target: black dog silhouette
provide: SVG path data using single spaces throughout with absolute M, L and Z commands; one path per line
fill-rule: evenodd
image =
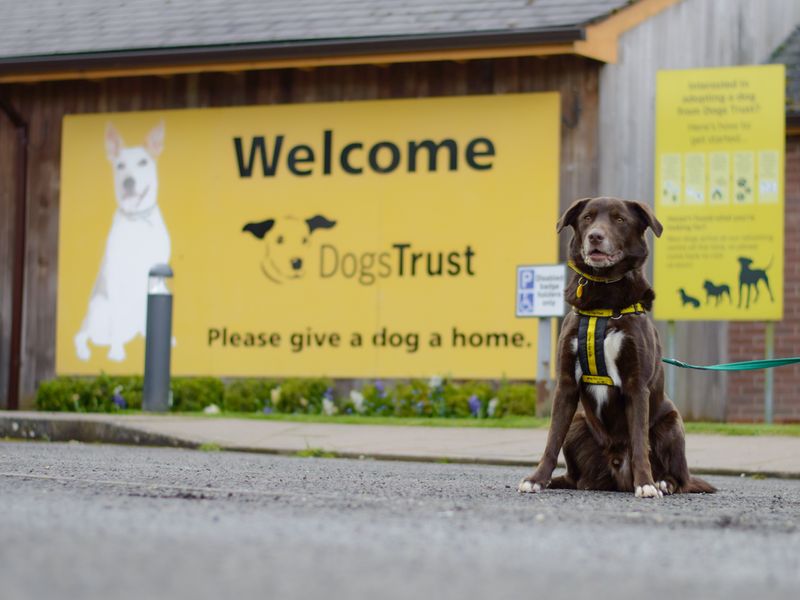
M 739 278 L 739 292 L 738 309 L 742 306 L 743 287 L 747 285 L 747 298 L 745 308 L 749 310 L 751 293 L 751 289 L 755 288 L 755 295 L 754 302 L 757 302 L 759 298 L 759 282 L 763 280 L 772 302 L 774 302 L 774 298 L 769 283 L 768 277 L 766 271 L 771 267 L 772 259 L 764 269 L 752 269 L 750 266 L 754 260 L 746 257 L 738 257 L 741 268 Z
M 680 288 L 678 291 L 681 297 L 682 306 L 686 306 L 688 304 L 697 309 L 700 305 L 700 301 L 697 299 L 689 295 L 685 292 L 684 288 Z
M 729 303 L 732 303 L 731 293 L 728 285 L 726 284 L 715 285 L 710 280 L 705 280 L 703 286 L 706 291 L 706 303 L 708 304 L 712 296 L 716 299 L 715 306 L 719 306 L 719 301 L 723 299 L 724 294 L 728 294 Z

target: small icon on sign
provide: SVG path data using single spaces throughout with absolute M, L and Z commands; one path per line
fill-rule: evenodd
M 523 292 L 518 295 L 517 310 L 517 314 L 521 316 L 528 315 L 532 315 L 534 311 L 534 296 L 533 292 Z

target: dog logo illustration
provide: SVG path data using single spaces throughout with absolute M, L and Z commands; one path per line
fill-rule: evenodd
M 690 305 L 694 308 L 699 308 L 700 304 L 699 300 L 687 294 L 684 288 L 679 288 L 678 292 L 681 298 L 682 306 Z
M 332 228 L 337 224 L 320 214 L 304 220 L 291 216 L 244 224 L 242 231 L 251 234 L 260 240 L 265 240 L 264 252 L 260 265 L 264 275 L 273 282 L 281 284 L 287 281 L 303 278 L 305 272 L 304 269 L 307 264 L 307 257 L 311 244 L 311 237 L 315 230 Z
M 116 207 L 97 278 L 90 296 L 87 313 L 74 340 L 77 356 L 84 361 L 91 357 L 90 342 L 98 346 L 109 346 L 108 359 L 119 362 L 126 358 L 125 345 L 138 335 L 145 335 L 148 272 L 156 263 L 168 263 L 171 249 L 170 238 L 157 202 L 158 184 L 156 160 L 163 150 L 165 132 L 163 122 L 155 126 L 147 135 L 143 145 L 126 147 L 122 138 L 112 124 L 108 124 L 105 135 L 106 154 L 113 171 Z
M 724 295 L 727 294 L 729 302 L 731 305 L 732 303 L 730 288 L 727 284 L 714 285 L 710 280 L 704 280 L 703 286 L 706 292 L 706 303 L 707 305 L 712 297 L 715 299 L 715 306 L 719 305 L 720 301 L 724 299 Z
M 759 299 L 759 282 L 763 281 L 769 294 L 771 302 L 775 301 L 770 286 L 768 277 L 766 271 L 772 266 L 772 258 L 764 269 L 755 269 L 751 268 L 753 260 L 746 257 L 739 257 L 738 260 L 740 264 L 738 309 L 742 307 L 743 289 L 746 285 L 747 292 L 746 309 L 749 309 L 751 296 L 751 290 L 755 288 L 755 296 L 753 300 L 756 303 Z

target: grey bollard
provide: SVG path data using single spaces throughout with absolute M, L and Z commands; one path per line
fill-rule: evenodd
M 146 327 L 145 356 L 142 408 L 146 411 L 164 412 L 169 410 L 170 400 L 170 370 L 172 335 L 172 295 L 165 281 L 174 275 L 168 264 L 157 264 L 149 271 Z

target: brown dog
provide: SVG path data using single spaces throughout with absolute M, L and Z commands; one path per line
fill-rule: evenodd
M 557 232 L 571 225 L 574 235 L 569 248 L 571 278 L 564 294 L 574 309 L 564 320 L 558 344 L 557 378 L 551 423 L 544 454 L 536 470 L 519 484 L 519 492 L 538 492 L 548 487 L 633 492 L 644 499 L 675 493 L 717 491 L 708 483 L 690 475 L 685 456 L 684 428 L 680 414 L 665 393 L 660 340 L 651 319 L 644 313 L 651 309 L 655 295 L 641 270 L 649 254 L 644 235 L 648 227 L 659 237 L 663 227 L 645 204 L 611 198 L 589 198 L 575 201 L 557 223 Z M 550 480 L 563 444 L 567 468 L 566 475 Z M 580 400 L 584 412 L 575 415 Z

